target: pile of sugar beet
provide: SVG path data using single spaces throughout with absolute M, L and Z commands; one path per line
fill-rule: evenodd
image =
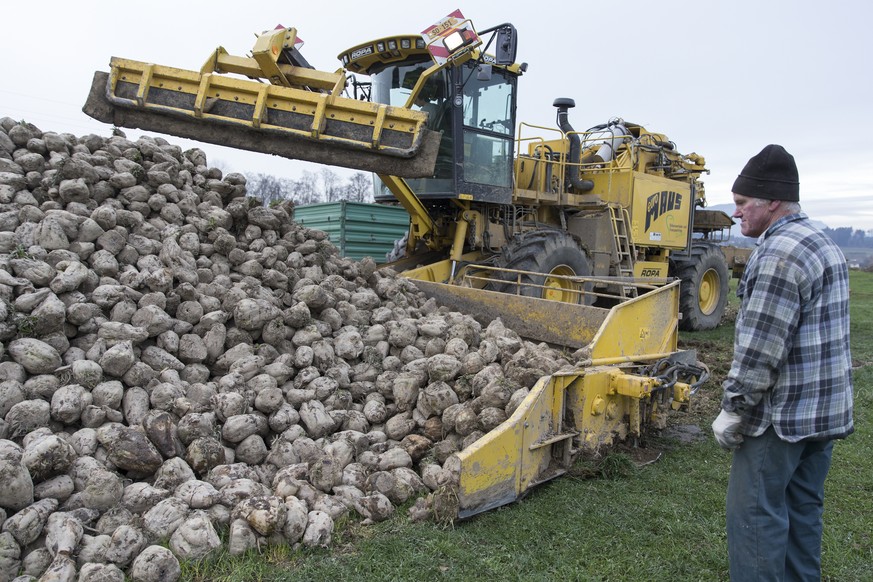
M 368 523 L 389 519 L 402 504 L 413 519 L 452 517 L 451 495 L 434 495 L 457 479 L 450 457 L 505 420 L 540 377 L 571 364 L 557 351 L 523 340 L 497 320 L 486 326 L 428 300 L 411 282 L 367 259 L 357 262 L 342 258 L 324 234 L 295 224 L 291 203 L 268 207 L 246 195 L 245 176 L 208 167 L 205 153 L 146 136 L 133 142 L 116 130 L 110 137 L 47 132 L 7 117 L 0 119 L 0 580 L 160 581 L 178 579 L 181 560 L 200 560 L 223 546 L 233 555 L 270 544 L 329 546 L 336 519 L 346 516 Z

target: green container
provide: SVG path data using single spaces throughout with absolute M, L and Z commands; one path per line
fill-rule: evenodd
M 399 206 L 394 206 L 344 201 L 324 203 L 295 207 L 294 212 L 294 221 L 309 228 L 326 232 L 343 257 L 359 260 L 367 256 L 371 257 L 378 263 L 386 263 L 386 254 L 392 250 L 395 242 L 405 236 L 409 227 L 409 216 L 405 209 Z

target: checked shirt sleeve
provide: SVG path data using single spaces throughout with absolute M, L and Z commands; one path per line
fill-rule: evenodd
M 752 425 L 762 422 L 768 411 L 767 401 L 761 399 L 776 383 L 780 370 L 792 347 L 790 343 L 797 328 L 802 306 L 801 301 L 802 292 L 798 284 L 803 279 L 797 268 L 783 257 L 765 254 L 757 258 L 752 271 L 748 272 L 744 287 L 741 291 L 743 306 L 736 324 L 734 361 L 724 385 L 723 408 L 728 411 L 742 412 L 754 408 L 754 418 L 746 418 L 747 424 Z

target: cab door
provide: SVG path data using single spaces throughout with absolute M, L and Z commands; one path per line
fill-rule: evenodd
M 455 140 L 455 148 L 458 194 L 469 195 L 474 200 L 496 203 L 510 203 L 512 196 L 512 166 L 514 149 L 517 76 L 504 69 L 475 63 L 469 63 L 454 70 L 454 85 L 461 90 L 455 94 L 454 105 L 456 135 L 461 135 L 463 139 Z M 489 74 L 481 74 L 482 69 L 489 70 Z

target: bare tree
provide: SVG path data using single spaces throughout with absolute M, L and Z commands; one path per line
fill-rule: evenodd
M 327 202 L 334 202 L 340 200 L 342 196 L 342 190 L 339 176 L 332 170 L 326 167 L 321 169 L 319 176 L 322 198 Z
M 318 203 L 324 201 L 318 188 L 316 175 L 312 172 L 308 171 L 303 171 L 301 178 L 294 181 L 294 188 L 293 199 L 296 205 L 301 205 Z
M 292 198 L 295 187 L 295 182 L 289 179 L 277 178 L 276 176 L 259 173 L 255 173 L 246 175 L 246 188 L 248 195 L 252 196 L 261 200 L 264 205 L 268 205 Z
M 344 184 L 336 173 L 328 168 L 323 168 L 317 173 L 304 170 L 299 179 L 281 178 L 263 173 L 252 173 L 246 175 L 247 182 L 246 187 L 248 194 L 259 199 L 266 205 L 285 200 L 291 200 L 297 205 L 303 205 L 344 200 L 366 203 L 372 202 L 374 186 L 371 175 L 363 172 L 355 172 Z
M 346 199 L 350 201 L 359 202 L 373 202 L 373 184 L 371 176 L 362 172 L 357 172 L 348 179 L 346 186 Z

